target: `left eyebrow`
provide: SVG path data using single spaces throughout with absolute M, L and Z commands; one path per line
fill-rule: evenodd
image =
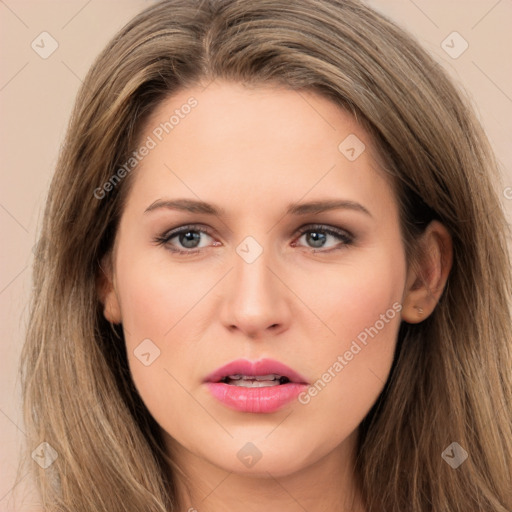
M 347 209 L 361 212 L 371 217 L 372 216 L 368 209 L 359 203 L 347 200 L 327 200 L 323 201 L 316 201 L 305 203 L 294 203 L 290 205 L 287 210 L 287 214 L 292 215 L 304 215 L 317 213 L 337 209 Z

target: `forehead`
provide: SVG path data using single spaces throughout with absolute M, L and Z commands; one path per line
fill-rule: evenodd
M 273 206 L 261 202 L 262 198 L 269 197 L 289 204 L 307 195 L 308 201 L 342 194 L 345 199 L 374 202 L 380 197 L 384 204 L 392 199 L 388 181 L 380 170 L 379 157 L 369 136 L 350 114 L 329 100 L 313 92 L 297 91 L 275 86 L 246 86 L 238 83 L 215 81 L 204 87 L 200 86 L 181 90 L 160 103 L 147 122 L 141 138 L 142 143 L 151 140 L 152 148 L 137 166 L 134 188 L 148 200 L 155 200 L 157 195 L 175 193 L 182 196 L 208 198 L 208 202 L 225 202 L 232 203 L 242 200 L 242 204 L 256 206 L 260 209 Z M 212 199 L 212 191 L 217 195 L 217 201 Z
M 337 150 L 336 139 L 346 134 L 363 132 L 351 115 L 330 100 L 311 91 L 297 91 L 274 85 L 249 86 L 234 82 L 214 81 L 206 86 L 182 89 L 159 104 L 146 126 L 146 132 L 154 134 L 157 139 L 166 138 L 171 132 L 175 137 L 184 136 L 192 136 L 199 142 L 213 146 L 235 140 L 239 143 L 243 143 L 243 149 L 247 151 L 264 141 L 267 150 L 275 148 L 279 143 L 302 142 L 309 148 L 320 150 L 333 143 Z M 287 143 L 281 150 L 290 149 Z M 296 147 L 294 151 L 299 152 L 302 147 Z M 269 144 L 270 137 L 276 144 Z

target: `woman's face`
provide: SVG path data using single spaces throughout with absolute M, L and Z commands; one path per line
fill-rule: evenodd
M 132 378 L 147 408 L 163 430 L 170 449 L 204 460 L 228 471 L 286 475 L 354 445 L 357 428 L 383 389 L 392 363 L 406 285 L 407 270 L 400 230 L 397 202 L 389 183 L 378 169 L 378 159 L 368 135 L 352 117 L 321 96 L 278 88 L 246 88 L 239 84 L 217 81 L 204 88 L 185 89 L 159 105 L 150 120 L 140 142 L 134 179 L 120 223 L 113 255 L 113 289 L 107 294 L 105 315 L 123 325 Z M 212 384 L 204 381 L 218 369 L 241 358 L 253 363 L 267 358 L 281 363 L 297 373 L 275 366 L 234 367 L 220 372 Z M 250 379 L 217 382 L 227 373 L 288 376 L 296 383 L 260 382 Z

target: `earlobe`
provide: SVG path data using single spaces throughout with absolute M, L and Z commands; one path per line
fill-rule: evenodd
M 415 260 L 410 266 L 405 286 L 402 314 L 402 319 L 409 323 L 419 323 L 432 314 L 445 288 L 452 265 L 453 256 L 452 237 L 444 225 L 437 221 L 432 221 L 426 229 L 417 245 Z
M 99 299 L 103 306 L 103 313 L 107 321 L 114 324 L 120 324 L 122 320 L 120 307 L 114 282 L 114 278 L 113 267 L 110 254 L 107 254 L 100 262 L 96 278 L 96 288 Z

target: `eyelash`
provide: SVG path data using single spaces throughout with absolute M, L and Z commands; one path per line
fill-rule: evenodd
M 311 232 L 320 232 L 334 237 L 343 242 L 341 247 L 337 247 L 326 250 L 317 250 L 312 248 L 311 252 L 316 253 L 329 253 L 335 251 L 344 249 L 354 243 L 355 237 L 348 231 L 320 224 L 312 224 L 300 228 L 294 235 L 299 238 L 306 233 Z M 169 245 L 170 240 L 177 236 L 191 231 L 203 233 L 213 237 L 212 231 L 202 226 L 196 225 L 186 225 L 165 233 L 155 238 L 154 241 L 157 245 L 161 246 L 165 245 L 172 252 L 179 255 L 190 255 L 199 253 L 204 248 L 185 250 L 177 249 Z

